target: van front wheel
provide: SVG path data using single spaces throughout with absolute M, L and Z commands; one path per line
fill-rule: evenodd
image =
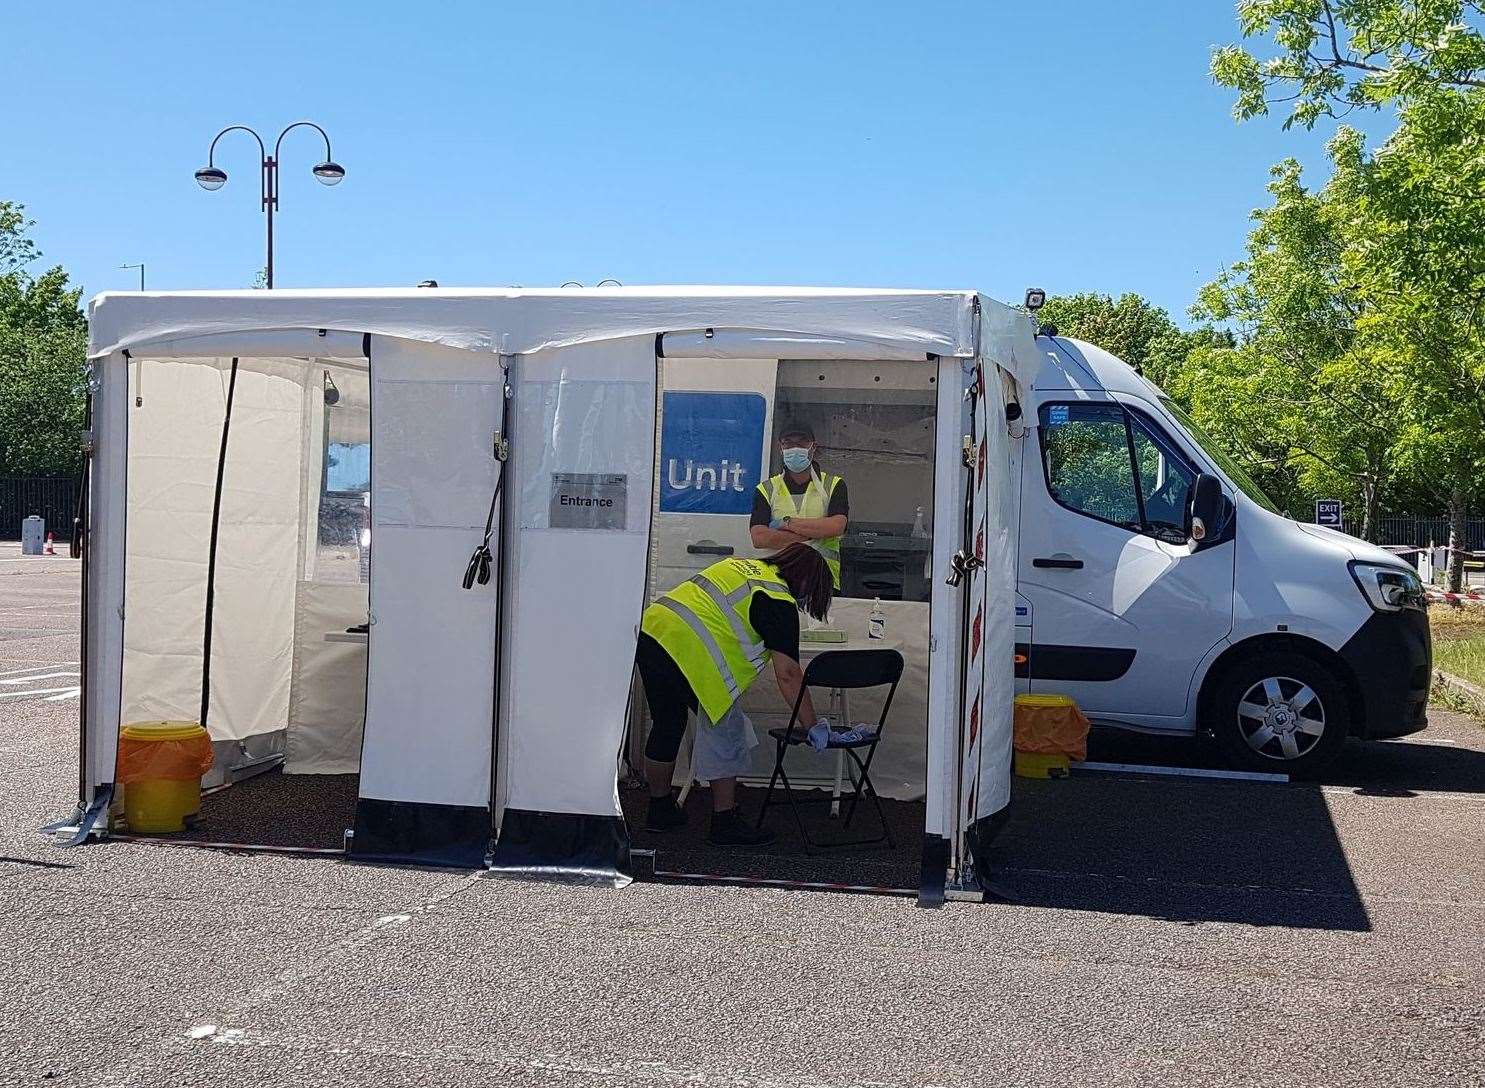
M 1337 755 L 1351 729 L 1349 706 L 1342 684 L 1333 671 L 1321 663 L 1299 654 L 1261 653 L 1235 664 L 1221 680 L 1211 705 L 1213 734 L 1229 762 L 1243 769 L 1305 775 L 1320 768 Z

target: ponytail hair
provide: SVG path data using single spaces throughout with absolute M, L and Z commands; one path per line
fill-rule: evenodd
M 834 590 L 832 574 L 826 560 L 815 548 L 803 543 L 794 543 L 761 561 L 775 568 L 788 586 L 800 609 L 818 621 L 824 621 L 828 613 Z

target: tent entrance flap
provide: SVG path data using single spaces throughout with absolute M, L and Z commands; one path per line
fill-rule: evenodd
M 807 727 L 824 716 L 843 728 L 860 723 L 876 735 L 869 770 L 871 788 L 854 805 L 856 770 L 844 756 L 787 744 L 780 759 L 778 737 L 788 729 L 793 709 L 787 667 L 780 678 L 768 665 L 736 697 L 737 716 L 721 736 L 758 740 L 745 751 L 723 740 L 738 783 L 736 806 L 745 821 L 761 820 L 775 841 L 748 850 L 746 862 L 705 842 L 713 804 L 727 805 L 727 786 L 714 791 L 703 768 L 714 765 L 712 726 L 696 721 L 676 738 L 674 705 L 657 675 L 656 708 L 638 683 L 629 756 L 632 769 L 655 775 L 675 750 L 674 786 L 684 792 L 689 825 L 663 837 L 635 829 L 636 842 L 655 850 L 660 870 L 794 873 L 812 849 L 811 869 L 833 881 L 918 887 L 925 826 L 944 844 L 954 800 L 944 800 L 940 765 L 957 766 L 957 754 L 942 754 L 952 741 L 954 641 L 938 637 L 939 615 L 957 614 L 955 592 L 942 584 L 949 557 L 958 546 L 961 360 L 882 351 L 849 337 L 833 343 L 792 335 L 743 337 L 718 327 L 714 333 L 663 336 L 656 501 L 648 594 L 652 602 L 705 578 L 703 572 L 736 559 L 760 560 L 806 539 L 788 525 L 816 533 L 835 523 L 816 550 L 839 563 L 837 587 L 822 618 L 797 613 L 798 633 L 768 632 L 781 645 L 806 669 L 827 653 L 851 676 L 850 656 L 882 649 L 902 655 L 903 671 L 884 722 L 888 686 L 815 685 Z M 645 821 L 647 798 L 638 788 L 624 799 L 632 817 Z M 876 835 L 880 811 L 886 831 L 870 850 L 830 851 Z M 947 470 L 936 450 L 943 441 L 955 452 Z M 947 864 L 932 865 L 941 895 Z M 800 468 L 800 446 L 809 447 L 808 470 Z M 802 812 L 811 844 L 792 817 Z M 869 636 L 883 621 L 885 642 Z
M 617 765 L 625 727 L 635 636 L 643 606 L 652 491 L 656 365 L 654 336 L 536 352 L 513 360 L 514 438 L 510 454 L 511 569 L 519 572 L 505 606 L 498 800 L 501 821 L 492 867 L 509 873 L 609 883 L 629 880 L 629 841 L 617 795 Z
M 371 561 L 366 710 L 359 796 L 350 853 L 353 858 L 478 868 L 484 864 L 490 841 L 495 644 L 498 586 L 494 581 L 465 590 L 460 582 L 470 554 L 482 538 L 489 502 L 500 468 L 495 446 L 504 397 L 504 378 L 493 355 L 375 336 L 371 348 Z

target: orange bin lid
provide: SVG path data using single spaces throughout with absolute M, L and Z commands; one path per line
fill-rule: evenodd
M 179 741 L 192 739 L 206 735 L 206 731 L 199 723 L 191 721 L 168 721 L 161 720 L 128 723 L 122 727 L 120 735 L 124 739 L 147 742 Z

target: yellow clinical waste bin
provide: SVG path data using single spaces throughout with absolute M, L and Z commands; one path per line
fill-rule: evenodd
M 130 830 L 137 833 L 165 833 L 183 830 L 187 820 L 200 812 L 200 780 L 213 763 L 213 749 L 206 730 L 194 721 L 148 721 L 130 723 L 121 728 L 116 779 L 123 790 L 125 820 Z
M 1072 699 L 1059 694 L 1024 694 L 1015 696 L 1013 748 L 1014 752 L 1014 772 L 1019 776 L 1033 778 L 1063 777 L 1069 773 L 1070 761 L 1086 759 L 1086 742 L 1090 724 Z

